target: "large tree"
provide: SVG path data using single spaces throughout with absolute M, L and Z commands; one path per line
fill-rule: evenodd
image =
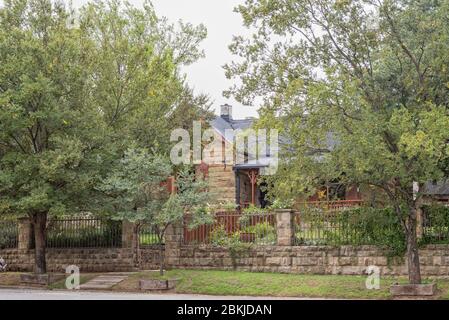
M 274 187 L 271 191 L 274 196 L 288 198 L 314 191 L 323 181 L 338 180 L 342 182 L 368 185 L 383 193 L 394 208 L 402 224 L 407 243 L 407 260 L 409 271 L 409 281 L 414 284 L 421 282 L 416 230 L 417 216 L 422 195 L 413 191 L 413 184 L 442 179 L 447 171 L 449 152 L 449 25 L 448 21 L 449 5 L 448 1 L 430 0 L 248 0 L 236 9 L 244 17 L 245 25 L 257 31 L 251 39 L 236 36 L 230 50 L 240 58 L 226 66 L 227 77 L 238 77 L 242 84 L 227 91 L 245 104 L 253 103 L 256 97 L 262 97 L 260 126 L 277 127 L 289 142 L 281 150 L 281 162 L 277 175 L 271 178 Z
M 93 2 L 77 12 L 60 2 L 49 0 L 6 0 L 0 10 L 0 214 L 11 214 L 29 216 L 34 227 L 35 241 L 35 273 L 45 273 L 46 223 L 48 216 L 76 214 L 81 211 L 98 209 L 103 200 L 97 187 L 131 143 L 158 150 L 162 153 L 167 153 L 170 126 L 175 125 L 169 121 L 177 111 L 179 102 L 184 98 L 196 105 L 195 96 L 189 95 L 180 68 L 203 56 L 197 45 L 205 36 L 205 28 L 184 24 L 176 27 L 157 17 L 152 7 L 147 3 L 142 10 L 117 1 Z M 205 102 L 198 112 L 208 107 Z
M 34 227 L 36 256 L 35 263 L 35 272 L 46 273 L 45 248 L 45 229 L 48 214 L 60 214 L 79 207 L 79 202 L 88 199 L 88 191 L 94 182 L 99 163 L 95 160 L 99 150 L 94 147 L 99 137 L 98 133 L 103 127 L 102 117 L 98 112 L 85 102 L 83 96 L 88 94 L 87 83 L 89 68 L 89 41 L 74 25 L 73 15 L 61 4 L 43 1 L 7 0 L 0 12 L 0 189 L 1 213 L 10 213 L 29 216 Z
M 168 22 L 165 18 L 158 18 L 149 0 L 144 2 L 141 10 L 128 3 L 117 0 L 91 2 L 81 9 L 80 26 L 95 44 L 93 60 L 95 60 L 92 84 L 94 89 L 92 98 L 94 102 L 102 111 L 106 121 L 111 128 L 111 141 L 121 141 L 124 148 L 129 145 L 130 140 L 137 142 L 141 147 L 154 148 L 167 153 L 169 146 L 170 130 L 183 124 L 174 116 L 179 113 L 181 102 L 189 101 L 191 107 L 189 112 L 182 111 L 185 120 L 191 122 L 199 117 L 202 112 L 207 112 L 209 105 L 207 98 L 196 97 L 186 84 L 182 72 L 182 67 L 191 64 L 204 55 L 199 45 L 207 33 L 204 25 L 194 26 L 188 23 L 179 22 L 177 26 Z

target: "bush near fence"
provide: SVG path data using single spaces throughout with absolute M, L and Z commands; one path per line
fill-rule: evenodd
M 405 239 L 401 224 L 396 214 L 392 208 L 384 208 L 360 207 L 359 208 L 327 211 L 328 210 L 320 208 L 312 208 L 304 209 L 296 214 L 295 221 L 295 245 L 332 245 L 336 246 L 347 245 L 374 245 L 388 248 L 394 253 L 401 254 L 405 249 Z
M 275 215 L 271 213 L 259 213 L 255 212 L 244 214 L 238 212 L 219 212 L 215 214 L 215 223 L 203 225 L 192 229 L 188 227 L 190 216 L 186 215 L 184 219 L 184 225 L 183 240 L 184 244 L 210 244 L 218 246 L 222 246 L 228 243 L 227 239 L 248 243 L 272 245 L 276 244 L 276 222 Z

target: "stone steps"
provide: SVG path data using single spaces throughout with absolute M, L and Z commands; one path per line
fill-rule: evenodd
M 113 274 L 109 274 L 103 275 L 96 277 L 81 285 L 80 288 L 83 290 L 102 290 L 109 289 L 126 279 L 131 273 L 115 273 Z

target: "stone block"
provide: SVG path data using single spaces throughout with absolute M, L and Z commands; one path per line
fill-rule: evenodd
M 54 274 L 52 273 L 42 274 L 26 273 L 24 274 L 20 274 L 20 279 L 21 283 L 31 285 L 48 285 L 65 278 L 65 274 Z
M 139 282 L 139 286 L 141 290 L 167 290 L 174 289 L 178 280 L 179 279 L 163 280 L 152 279 L 148 280 L 140 280 Z
M 410 284 L 404 285 L 398 285 L 398 284 L 390 286 L 390 293 L 394 296 L 434 296 L 437 290 L 437 286 L 435 282 L 431 284 L 424 284 L 414 285 Z

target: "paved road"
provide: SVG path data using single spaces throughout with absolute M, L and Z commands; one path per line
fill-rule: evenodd
M 252 300 L 267 300 L 292 299 L 290 298 L 256 297 L 242 296 L 215 296 L 201 295 L 179 294 L 161 294 L 139 293 L 127 293 L 84 291 L 34 290 L 35 289 L 0 289 L 0 300 Z M 311 300 L 309 299 L 295 298 L 295 300 Z

